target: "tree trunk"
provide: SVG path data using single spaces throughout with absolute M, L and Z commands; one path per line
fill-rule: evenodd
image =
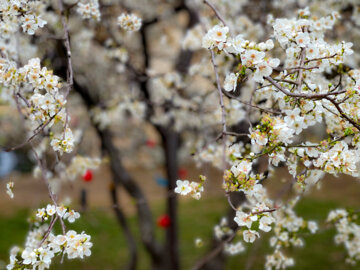
M 111 185 L 110 189 L 110 193 L 113 205 L 113 208 L 118 221 L 123 231 L 129 250 L 129 255 L 130 259 L 128 264 L 124 270 L 135 270 L 137 267 L 138 255 L 136 243 L 134 236 L 131 231 L 125 215 L 119 206 L 116 187 L 115 185 Z
M 165 156 L 165 160 L 166 172 L 168 181 L 167 192 L 167 213 L 170 217 L 171 223 L 166 232 L 166 238 L 165 247 L 163 255 L 164 262 L 163 269 L 180 270 L 179 249 L 178 228 L 177 201 L 177 197 L 174 192 L 178 175 L 178 164 L 177 153 L 179 141 L 179 135 L 174 131 L 169 128 L 158 127 L 158 130 L 162 138 L 163 147 Z

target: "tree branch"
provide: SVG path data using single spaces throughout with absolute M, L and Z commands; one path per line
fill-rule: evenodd
M 207 0 L 202 1 L 211 8 L 215 14 L 218 19 L 222 22 L 224 26 L 228 26 L 227 25 L 225 21 L 221 15 L 217 10 L 214 5 Z
M 294 93 L 287 90 L 279 85 L 274 79 L 269 76 L 265 76 L 267 77 L 263 77 L 267 80 L 272 84 L 279 90 L 285 94 L 286 95 L 293 97 L 303 98 L 310 99 L 318 99 L 325 98 L 329 96 L 342 94 L 346 92 L 346 90 L 341 90 L 334 92 L 320 93 L 316 94 L 300 93 Z
M 137 265 L 137 260 L 138 256 L 137 251 L 135 239 L 130 229 L 126 219 L 125 215 L 120 208 L 117 195 L 116 187 L 113 183 L 111 186 L 110 184 L 110 194 L 111 196 L 113 209 L 119 223 L 122 228 L 126 240 L 128 245 L 130 258 L 128 266 L 124 269 L 129 270 L 135 270 Z

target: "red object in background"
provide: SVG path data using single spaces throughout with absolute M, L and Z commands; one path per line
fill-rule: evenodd
M 146 145 L 150 148 L 154 148 L 156 146 L 157 142 L 153 140 L 149 139 L 146 141 Z
M 92 171 L 88 169 L 82 177 L 85 182 L 89 182 L 92 181 L 93 177 L 93 175 Z
M 188 173 L 186 169 L 184 168 L 180 168 L 178 171 L 178 175 L 180 179 L 182 179 L 186 178 L 186 177 Z
M 160 216 L 157 221 L 157 225 L 162 228 L 167 228 L 171 225 L 171 221 L 170 217 L 166 214 L 165 214 L 161 216 Z

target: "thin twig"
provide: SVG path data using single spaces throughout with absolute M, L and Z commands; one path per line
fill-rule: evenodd
M 329 59 L 334 57 L 337 56 L 337 53 L 334 54 L 330 56 L 328 56 L 317 58 L 306 60 L 305 63 L 314 62 L 312 61 L 317 61 L 325 59 Z
M 58 218 L 57 214 L 55 217 L 53 216 L 48 229 L 47 230 L 41 241 L 39 245 L 40 248 L 41 246 L 45 241 L 51 232 L 52 229 L 56 222 Z
M 226 195 L 228 202 L 230 206 L 235 212 L 238 211 L 238 210 L 232 202 L 231 199 L 229 191 L 228 193 L 227 191 Z
M 225 21 L 221 15 L 217 10 L 214 5 L 207 0 L 202 1 L 211 8 L 215 14 L 218 19 L 222 22 L 224 26 L 228 26 L 227 25 Z
M 325 98 L 332 95 L 337 95 L 342 94 L 346 92 L 346 90 L 340 90 L 335 92 L 319 93 L 315 94 L 299 93 L 294 93 L 287 90 L 281 86 L 272 78 L 269 76 L 263 77 L 275 86 L 275 87 L 286 95 L 293 97 L 303 98 L 312 99 L 316 99 Z
M 360 131 L 360 125 L 357 123 L 352 119 L 344 113 L 344 112 L 341 108 L 339 104 L 339 103 L 336 102 L 335 99 L 329 97 L 325 97 L 325 99 L 329 100 L 335 107 L 337 110 L 341 115 L 343 117 L 349 122 L 356 128 Z
M 247 137 L 250 135 L 245 133 L 241 133 L 226 131 L 224 134 L 231 136 L 239 137 L 243 136 Z
M 231 242 L 235 237 L 237 232 L 240 227 L 238 227 L 235 231 L 224 240 L 220 242 L 221 243 L 217 246 L 208 254 L 196 263 L 192 270 L 198 270 L 202 268 L 206 263 L 210 261 L 220 253 L 223 249 L 226 244 Z
M 229 98 L 234 99 L 241 103 L 245 105 L 250 106 L 259 110 L 263 112 L 266 112 L 272 114 L 284 114 L 284 113 L 276 111 L 271 110 L 266 108 L 263 108 L 254 104 L 249 103 L 245 101 L 242 101 L 240 98 L 233 95 L 229 93 L 223 91 L 224 94 Z
M 52 120 L 56 117 L 63 107 L 61 107 L 57 113 L 50 118 L 49 119 L 49 120 L 45 122 L 40 124 L 34 131 L 34 134 L 25 141 L 22 143 L 18 145 L 8 149 L 5 149 L 6 152 L 8 152 L 16 150 L 24 146 L 29 143 L 40 133 L 45 129 L 45 127 L 49 125 Z
M 262 211 L 253 212 L 250 214 L 255 215 L 260 215 L 260 214 L 273 212 L 277 210 L 277 208 L 270 208 L 272 209 L 260 210 Z
M 19 92 L 17 92 L 16 95 L 22 99 L 28 108 L 32 107 L 31 106 L 28 100 Z

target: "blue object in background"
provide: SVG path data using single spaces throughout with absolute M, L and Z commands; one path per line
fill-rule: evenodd
M 0 178 L 6 177 L 8 175 L 14 170 L 17 164 L 17 158 L 14 152 L 0 152 Z
M 164 178 L 163 177 L 158 175 L 158 176 L 155 177 L 156 182 L 159 186 L 163 187 L 167 187 L 168 185 L 168 180 Z

